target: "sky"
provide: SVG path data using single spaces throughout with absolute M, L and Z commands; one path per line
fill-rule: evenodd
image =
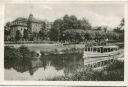
M 29 14 L 32 13 L 35 18 L 42 20 L 47 20 L 51 22 L 52 22 L 56 19 L 61 18 L 66 14 L 71 15 L 75 15 L 78 19 L 82 19 L 83 17 L 89 20 L 89 21 L 92 25 L 93 26 L 107 26 L 111 28 L 113 28 L 119 25 L 120 21 L 124 16 L 124 5 L 122 4 L 7 4 L 5 7 L 5 23 L 9 21 L 13 21 L 14 20 L 18 17 L 23 17 L 28 18 Z

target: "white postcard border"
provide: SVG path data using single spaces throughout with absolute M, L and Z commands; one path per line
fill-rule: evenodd
M 78 0 L 75 2 L 69 1 L 71 2 L 67 1 L 44 1 L 46 2 L 41 1 L 37 2 L 34 0 L 33 1 L 32 3 L 32 0 L 18 0 L 19 2 L 15 1 L 17 0 L 13 0 L 10 2 L 6 2 L 8 1 L 2 2 L 0 4 L 0 85 L 56 85 L 54 86 L 59 85 L 68 85 L 73 86 L 71 85 L 76 86 L 100 86 L 98 85 L 103 86 L 124 86 L 128 85 L 127 80 L 128 82 L 128 61 L 127 57 L 128 57 L 128 29 L 127 30 L 128 26 L 128 2 L 124 1 L 115 1 L 109 2 L 111 1 L 107 2 L 105 1 L 100 2 L 100 1 L 95 2 L 83 1 L 78 1 Z M 64 2 L 65 4 L 69 3 L 78 4 L 83 3 L 81 4 L 93 3 L 91 4 L 99 3 L 103 4 L 104 3 L 113 4 L 111 3 L 115 4 L 116 3 L 125 4 L 125 47 L 124 49 L 125 55 L 124 62 L 125 60 L 125 65 L 124 70 L 125 68 L 124 75 L 124 81 L 8 81 L 4 80 L 4 26 L 3 28 L 4 24 L 4 6 L 7 4 L 29 4 L 29 3 L 33 4 L 37 3 L 35 4 L 62 4 Z M 12 13 L 13 15 L 13 10 Z

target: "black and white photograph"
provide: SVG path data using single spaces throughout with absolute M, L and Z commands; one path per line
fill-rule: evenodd
M 4 13 L 4 80 L 7 81 L 124 81 L 124 38 L 125 28 L 124 30 L 125 22 L 125 5 L 117 3 L 113 4 L 109 3 L 102 3 L 102 4 L 94 2 L 93 4 L 86 4 L 82 3 L 78 3 L 72 4 L 74 3 L 48 4 L 34 4 L 29 3 L 25 4 L 19 4 L 13 3 L 5 4 Z

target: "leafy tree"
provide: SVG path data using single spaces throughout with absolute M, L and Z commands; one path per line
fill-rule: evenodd
M 90 40 L 90 36 L 91 37 L 89 32 L 85 32 L 84 36 L 86 41 Z
M 65 29 L 69 29 L 70 21 L 70 17 L 66 14 L 63 18 L 63 24 L 64 22 L 63 27 Z
M 78 26 L 77 21 L 78 21 L 76 16 L 72 15 L 71 15 L 69 19 L 69 29 L 78 29 L 78 27 L 77 24 Z
M 44 30 L 40 30 L 39 32 L 39 36 L 41 40 L 44 40 L 46 36 L 46 34 Z
M 58 41 L 59 39 L 59 34 L 58 30 L 53 28 L 54 29 L 51 29 L 49 36 L 52 41 Z
M 7 22 L 4 27 L 4 40 L 8 40 L 10 35 L 10 22 Z
M 124 18 L 123 19 L 122 17 L 121 22 L 119 26 L 123 27 L 124 25 L 124 21 L 125 23 Z
M 24 39 L 27 40 L 29 39 L 29 33 L 27 29 L 24 29 L 23 36 Z
M 72 39 L 72 40 L 76 40 L 74 39 L 73 39 L 74 37 L 75 36 L 71 36 L 73 33 L 70 35 L 68 33 L 69 37 L 65 37 L 62 35 L 67 35 L 62 33 L 65 32 L 63 31 L 70 30 L 70 28 L 72 32 L 72 29 L 77 29 L 75 30 L 80 29 L 86 30 L 91 29 L 91 26 L 89 22 L 87 22 L 89 21 L 85 19 L 81 20 L 78 20 L 76 16 L 74 15 L 68 16 L 70 15 L 65 15 L 62 19 L 58 19 L 54 21 L 50 32 L 50 39 L 55 41 L 59 40 L 59 41 L 63 40 L 64 37 L 65 39 L 68 38 L 68 41 L 70 37 L 70 41 L 72 37 Z M 77 34 L 78 36 L 80 35 L 78 34 Z
M 9 36 L 10 36 L 10 31 L 6 29 L 4 29 L 4 40 L 7 41 Z
M 33 32 L 32 35 L 34 41 L 37 41 L 38 39 L 39 34 L 37 32 Z
M 80 28 L 84 30 L 90 30 L 91 29 L 91 25 L 87 19 L 86 18 L 82 18 L 84 19 L 80 20 Z
M 15 37 L 16 41 L 19 41 L 20 40 L 22 36 L 19 30 L 16 31 L 16 36 Z
M 117 41 L 124 41 L 124 22 L 125 24 L 124 18 L 122 18 L 120 24 L 113 30 L 117 35 L 118 33 L 119 39 L 118 37 L 119 40 Z
M 41 30 L 39 32 L 38 37 L 42 40 L 47 40 L 48 36 L 47 27 L 46 26 L 48 25 L 44 22 L 43 22 Z
M 74 30 L 76 29 L 69 29 L 71 30 L 67 30 L 62 33 L 64 34 L 63 39 L 64 37 L 66 41 L 73 42 L 77 43 L 83 41 L 84 39 L 85 31 L 80 29 Z
M 9 31 L 10 28 L 10 24 L 12 23 L 8 22 L 5 24 L 5 26 Z
M 114 29 L 114 32 L 121 33 L 125 32 L 124 31 L 124 21 L 125 23 L 124 18 L 122 18 L 119 25 Z
M 55 41 L 59 40 L 62 33 L 63 30 L 64 32 L 63 28 L 64 30 L 63 25 L 63 21 L 60 19 L 56 19 L 58 20 L 55 20 L 53 24 L 50 32 L 50 36 L 51 40 Z

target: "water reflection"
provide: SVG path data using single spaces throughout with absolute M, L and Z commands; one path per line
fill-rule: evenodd
M 43 55 L 39 58 L 33 58 L 31 61 L 31 66 L 29 70 L 25 72 L 21 73 L 22 72 L 18 72 L 14 69 L 10 69 L 5 71 L 5 79 L 10 80 L 48 80 L 56 78 L 56 77 L 67 76 L 71 75 L 81 68 L 84 64 L 83 63 L 82 54 L 51 54 L 49 55 Z M 15 75 L 17 76 L 14 76 Z

